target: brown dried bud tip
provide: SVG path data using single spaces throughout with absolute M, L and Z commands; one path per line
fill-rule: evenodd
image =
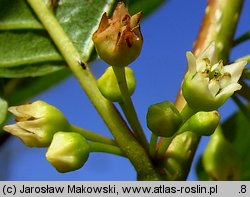
M 94 33 L 92 38 L 96 48 L 97 52 L 102 59 L 109 64 L 113 66 L 126 66 L 132 62 L 137 58 L 140 53 L 142 45 L 143 39 L 140 30 L 139 22 L 142 16 L 142 11 L 132 16 L 130 16 L 123 2 L 119 2 L 110 20 L 105 13 L 103 15 L 97 31 Z

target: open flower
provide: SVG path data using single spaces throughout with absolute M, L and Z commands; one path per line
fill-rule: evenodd
M 104 12 L 99 26 L 96 32 L 94 33 L 92 38 L 96 49 L 99 56 L 107 63 L 112 66 L 126 66 L 132 62 L 137 58 L 140 53 L 142 45 L 143 39 L 140 30 L 139 22 L 142 16 L 142 11 L 132 16 L 130 16 L 123 2 L 119 2 L 110 20 Z
M 241 86 L 238 82 L 242 74 L 243 69 L 247 63 L 246 61 L 241 61 L 233 63 L 229 65 L 224 66 L 222 60 L 216 61 L 215 42 L 212 42 L 204 52 L 196 58 L 191 52 L 187 52 L 186 56 L 188 61 L 188 70 L 184 78 L 182 87 L 182 91 L 183 95 L 189 106 L 195 110 L 200 111 L 210 111 L 214 110 L 218 108 L 236 91 L 241 89 Z
M 27 146 L 34 147 L 47 147 L 51 143 L 53 136 L 57 131 L 64 130 L 68 130 L 70 126 L 67 120 L 64 116 L 61 111 L 45 102 L 41 101 L 37 101 L 35 102 L 23 105 L 9 107 L 9 111 L 15 115 L 16 124 L 11 125 L 7 125 L 3 127 L 4 130 L 20 138 Z

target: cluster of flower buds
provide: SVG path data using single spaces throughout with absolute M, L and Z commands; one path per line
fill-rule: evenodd
M 70 130 L 70 124 L 59 109 L 45 102 L 39 100 L 35 102 L 23 105 L 10 107 L 9 111 L 15 115 L 16 124 L 4 126 L 4 130 L 16 136 L 22 140 L 27 146 L 34 147 L 49 147 L 46 156 L 47 160 L 60 172 L 66 172 L 75 170 L 80 168 L 86 161 L 88 157 L 89 151 L 89 147 L 87 142 L 85 138 L 79 134 L 72 132 L 66 132 Z M 58 132 L 60 131 L 66 131 L 64 132 Z
M 196 113 L 185 121 L 184 122 L 181 115 L 174 105 L 168 101 L 163 102 L 152 105 L 148 108 L 147 117 L 147 126 L 155 135 L 165 137 L 171 137 L 175 134 L 180 134 L 187 131 L 190 131 L 202 136 L 211 135 L 215 130 L 219 123 L 220 117 L 218 111 L 204 112 L 198 112 Z

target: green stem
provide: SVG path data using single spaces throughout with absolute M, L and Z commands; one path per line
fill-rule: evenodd
M 237 90 L 237 94 L 238 94 L 244 98 L 247 99 L 248 103 L 250 100 L 250 88 L 246 82 L 242 81 L 241 82 L 242 87 L 238 92 Z M 243 76 L 244 78 L 244 74 L 243 72 Z
M 248 32 L 247 32 L 244 34 L 235 39 L 233 43 L 233 47 L 234 47 L 244 42 L 245 41 L 249 40 L 250 38 L 250 31 Z
M 138 140 L 144 147 L 148 149 L 148 143 L 143 131 L 136 112 L 128 90 L 126 78 L 125 73 L 125 67 L 112 66 L 113 69 L 119 86 L 123 101 L 123 102 L 120 103 L 120 105 L 128 121 Z
M 154 158 L 156 153 L 156 148 L 158 140 L 158 136 L 153 133 L 152 132 L 149 146 L 149 153 L 152 158 Z
M 244 60 L 248 62 L 249 64 L 250 60 L 250 55 L 246 55 L 246 56 L 241 57 L 234 61 L 239 61 Z
M 174 135 L 173 137 L 163 138 L 162 139 L 161 143 L 159 145 L 157 150 L 156 155 L 159 160 L 165 156 L 167 148 L 168 148 L 174 138 Z
M 70 132 L 76 132 L 80 134 L 85 138 L 88 140 L 95 142 L 99 142 L 104 144 L 108 144 L 111 145 L 116 146 L 116 145 L 115 141 L 111 139 L 106 137 L 90 131 L 84 129 L 76 126 L 75 125 L 71 125 L 70 130 Z
M 90 142 L 88 143 L 90 147 L 90 152 L 99 152 L 112 154 L 125 157 L 124 153 L 122 151 L 119 147 L 111 145 L 101 143 L 97 142 Z
M 159 175 L 156 171 L 147 153 L 144 149 L 138 142 L 131 133 L 129 129 L 117 110 L 112 103 L 105 99 L 100 92 L 97 86 L 95 78 L 90 71 L 88 65 L 84 62 L 87 69 L 83 69 L 79 62 L 81 61 L 81 57 L 71 41 L 66 34 L 51 11 L 46 6 L 43 0 L 26 0 L 30 5 L 41 22 L 44 26 L 53 41 L 69 66 L 69 67 L 79 82 L 81 86 L 104 121 L 108 127 L 115 139 L 115 140 L 124 153 L 129 159 L 135 168 L 137 172 L 140 179 L 147 180 L 159 180 L 161 179 Z
M 185 123 L 187 119 L 188 119 L 196 113 L 192 108 L 191 109 L 187 103 L 186 103 L 182 111 L 181 110 L 181 115 L 183 122 L 184 123 Z
M 250 120 L 250 116 L 249 111 L 244 103 L 234 94 L 233 96 L 232 94 L 232 97 L 233 101 L 234 101 L 245 116 L 247 119 L 248 120 Z
M 246 79 L 250 80 L 250 69 L 244 69 L 242 77 L 244 79 Z M 249 55 L 249 59 L 250 61 L 250 57 Z

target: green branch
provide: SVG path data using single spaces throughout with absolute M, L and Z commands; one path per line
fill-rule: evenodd
M 244 34 L 235 39 L 233 43 L 233 47 L 234 47 L 248 40 L 250 40 L 250 31 L 248 32 L 247 32 Z

